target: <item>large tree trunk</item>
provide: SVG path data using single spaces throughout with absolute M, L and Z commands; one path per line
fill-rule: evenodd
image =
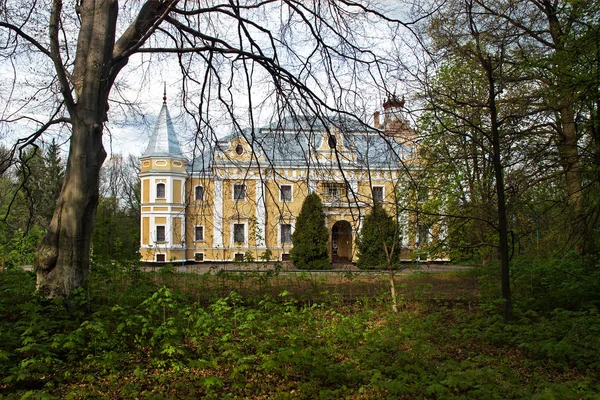
M 559 134 L 558 147 L 561 166 L 565 175 L 565 180 L 568 204 L 572 213 L 570 235 L 578 251 L 581 255 L 585 255 L 585 237 L 586 227 L 584 201 L 582 182 L 582 169 L 578 144 L 578 136 L 575 121 L 573 107 L 569 105 L 561 108 L 560 113 L 560 124 L 561 128 Z
M 50 39 L 52 47 L 52 56 L 63 94 L 71 119 L 72 133 L 64 183 L 47 233 L 39 245 L 35 257 L 38 293 L 48 298 L 70 295 L 73 290 L 81 285 L 89 270 L 90 245 L 99 193 L 99 172 L 106 155 L 102 142 L 103 124 L 106 118 L 108 96 L 112 85 L 111 73 L 118 5 L 116 0 L 90 0 L 82 2 L 79 9 L 81 21 L 73 73 L 69 75 L 62 62 L 58 33 L 63 2 L 54 0 L 50 28 Z
M 495 80 L 493 74 L 493 70 L 490 64 L 482 63 L 486 69 L 488 77 L 489 89 L 489 102 L 491 129 L 492 153 L 492 160 L 496 184 L 499 245 L 499 252 L 501 275 L 501 290 L 504 301 L 503 310 L 503 318 L 505 323 L 513 321 L 513 311 L 512 298 L 510 284 L 510 273 L 508 235 L 508 227 L 506 197 L 504 182 L 504 171 L 501 154 L 501 141 L 499 129 L 498 114 L 496 99 Z
M 74 122 L 65 180 L 48 232 L 40 244 L 36 256 L 37 288 L 40 294 L 48 298 L 67 296 L 83 283 L 89 269 L 90 245 L 99 190 L 99 170 L 106 156 L 102 143 L 102 124 L 87 124 L 81 120 Z

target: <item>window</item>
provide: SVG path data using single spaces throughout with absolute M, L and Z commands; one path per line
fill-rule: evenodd
M 281 224 L 280 227 L 280 238 L 281 244 L 288 244 L 292 243 L 291 234 L 291 225 L 289 224 Z
M 165 188 L 165 184 L 163 183 L 158 183 L 156 186 L 156 197 L 159 198 L 165 198 L 165 192 L 166 194 Z
M 164 254 L 156 254 L 156 262 L 165 262 L 166 260 L 166 255 Z
M 165 230 L 165 226 L 156 226 L 156 241 L 159 242 L 164 242 L 166 237 Z
M 236 154 L 238 155 L 242 155 L 244 151 L 244 149 L 242 145 L 241 144 L 237 144 L 236 148 L 235 149 Z
M 194 260 L 197 262 L 203 262 L 204 260 L 204 253 L 195 253 L 194 256 Z
M 290 185 L 281 185 L 280 188 L 280 201 L 289 202 L 293 201 L 292 200 L 292 186 Z
M 244 200 L 246 197 L 246 186 L 243 184 L 235 184 L 234 186 L 233 195 L 234 200 Z
M 195 189 L 195 200 L 198 201 L 203 201 L 204 199 L 204 187 L 202 186 L 196 186 Z
M 234 238 L 234 243 L 237 244 L 244 244 L 245 242 L 245 224 L 234 224 L 233 232 Z
M 383 192 L 383 187 L 381 186 L 376 186 L 372 187 L 373 200 L 380 201 L 378 202 L 383 202 L 384 197 Z
M 281 256 L 281 261 L 290 261 L 290 254 L 288 253 L 282 253 Z
M 234 257 L 234 261 L 237 262 L 243 262 L 244 260 L 244 254 L 242 253 L 235 253 Z
M 424 245 L 428 243 L 429 241 L 429 227 L 425 225 L 420 225 L 418 231 L 418 240 L 420 245 Z
M 323 195 L 327 198 L 338 198 L 346 196 L 346 185 L 343 183 L 327 182 L 323 184 Z
M 204 241 L 204 227 L 202 226 L 195 226 L 194 236 L 194 240 L 197 241 Z

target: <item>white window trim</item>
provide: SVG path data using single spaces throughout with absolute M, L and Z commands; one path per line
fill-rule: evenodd
M 279 201 L 281 202 L 285 202 L 290 203 L 294 201 L 294 185 L 290 184 L 282 184 L 284 185 L 279 185 Z M 284 186 L 289 186 L 290 188 L 290 200 L 284 200 L 282 196 L 282 192 L 281 188 Z
M 194 201 L 205 201 L 206 194 L 205 191 L 204 185 L 197 185 L 195 186 L 194 187 Z M 200 199 L 197 198 L 196 193 L 196 188 L 197 188 L 200 187 L 202 188 L 202 198 Z
M 385 200 L 386 195 L 385 190 L 385 186 L 383 185 L 372 185 L 371 193 L 374 201 L 375 200 L 374 189 L 375 188 L 381 188 L 382 190 L 382 199 L 378 201 L 384 202 Z
M 292 242 L 286 243 L 282 243 L 281 236 L 281 230 L 282 225 L 289 225 L 291 226 L 290 231 L 290 239 L 293 234 L 295 229 L 295 225 L 293 223 L 289 222 L 281 222 L 278 224 L 277 237 L 278 245 L 281 249 L 285 246 L 292 246 Z
M 194 242 L 198 242 L 202 243 L 206 241 L 205 237 L 206 231 L 204 225 L 195 225 L 194 228 Z M 196 228 L 202 228 L 202 239 L 200 240 L 199 241 L 196 237 Z
M 231 187 L 232 189 L 232 200 L 235 201 L 247 201 L 248 197 L 248 188 L 246 184 L 247 183 L 233 183 Z M 236 185 L 240 185 L 244 186 L 244 197 L 239 199 L 236 199 L 235 194 L 235 186 L 238 186 Z
M 241 248 L 248 247 L 248 222 L 246 221 L 232 221 L 230 225 L 230 237 L 231 247 L 237 248 Z M 234 231 L 234 227 L 237 223 L 238 224 L 244 225 L 244 243 L 237 243 L 235 242 Z

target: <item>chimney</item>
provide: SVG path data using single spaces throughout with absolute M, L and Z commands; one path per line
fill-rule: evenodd
M 380 121 L 380 113 L 379 111 L 375 111 L 373 115 L 374 119 L 374 126 L 376 129 L 380 129 L 381 128 Z

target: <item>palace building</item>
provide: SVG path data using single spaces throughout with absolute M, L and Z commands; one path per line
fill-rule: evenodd
M 416 241 L 407 211 L 398 212 L 399 196 L 406 196 L 406 182 L 417 167 L 415 135 L 403 117 L 404 101 L 394 97 L 383 104 L 383 113 L 374 113 L 374 127 L 349 118 L 333 118 L 323 119 L 307 116 L 290 116 L 259 129 L 241 131 L 222 138 L 192 159 L 183 155 L 165 100 L 147 148 L 140 159 L 141 199 L 141 260 L 149 262 L 179 262 L 183 261 L 212 262 L 255 260 L 288 260 L 296 220 L 306 194 L 316 191 L 322 199 L 329 235 L 329 252 L 331 261 L 356 260 L 355 242 L 362 220 L 375 199 L 382 202 L 389 212 L 397 218 L 403 231 L 402 243 L 405 250 Z

